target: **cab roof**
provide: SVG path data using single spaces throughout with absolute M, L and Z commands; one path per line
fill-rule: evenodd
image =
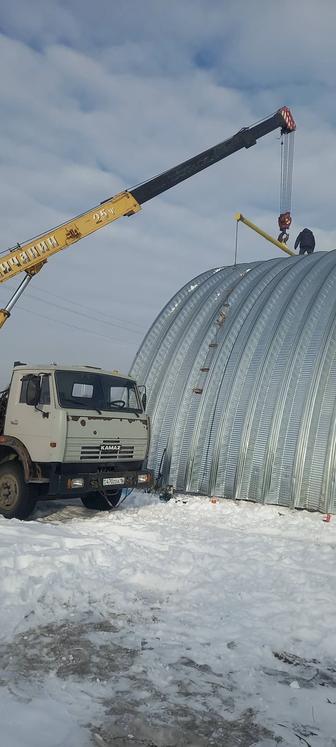
M 105 370 L 101 368 L 92 366 L 74 365 L 70 366 L 52 363 L 44 364 L 26 364 L 19 362 L 21 363 L 14 364 L 14 371 L 31 372 L 33 371 L 37 373 L 41 372 L 52 372 L 60 370 L 63 371 L 73 371 L 89 373 L 98 373 L 134 381 L 134 379 L 124 374 L 117 370 Z

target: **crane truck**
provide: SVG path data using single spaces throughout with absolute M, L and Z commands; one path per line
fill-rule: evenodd
M 10 386 L 0 396 L 0 511 L 7 518 L 26 518 L 32 511 L 37 500 L 53 497 L 80 497 L 87 509 L 108 510 L 117 506 L 124 488 L 147 487 L 151 484 L 151 473 L 146 469 L 145 462 L 149 445 L 149 419 L 145 412 L 145 392 L 142 396 L 134 380 L 115 371 L 110 372 L 88 366 L 68 367 L 53 365 L 30 366 L 17 362 L 14 366 Z
M 148 488 L 153 479 L 146 465 L 151 425 L 145 412 L 146 398 L 134 380 L 115 371 L 105 371 L 87 366 L 32 365 L 15 363 L 10 384 L 0 395 L 0 513 L 7 518 L 27 518 L 38 500 L 61 497 L 80 497 L 86 507 L 101 510 L 109 510 L 117 506 L 124 488 L 138 486 Z M 144 203 L 244 147 L 249 148 L 265 135 L 279 128 L 284 136 L 294 133 L 296 126 L 289 108 L 283 107 L 269 117 L 249 127 L 245 127 L 228 139 L 129 190 L 124 191 L 102 202 L 97 206 L 51 230 L 0 255 L 0 284 L 24 272 L 24 278 L 8 303 L 0 312 L 0 327 L 4 324 L 25 288 L 50 257 L 122 216 L 129 216 L 139 211 Z

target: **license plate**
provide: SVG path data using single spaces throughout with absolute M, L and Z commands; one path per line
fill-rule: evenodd
M 119 485 L 123 485 L 125 482 L 125 478 L 123 477 L 116 477 L 112 478 L 103 478 L 103 486 Z

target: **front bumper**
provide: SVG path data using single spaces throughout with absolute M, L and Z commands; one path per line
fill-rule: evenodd
M 72 474 L 54 474 L 50 476 L 49 491 L 49 496 L 69 496 L 74 497 L 95 492 L 102 492 L 111 493 L 124 488 L 128 489 L 137 487 L 143 489 L 149 489 L 153 483 L 153 476 L 150 470 L 145 469 L 138 472 L 134 471 L 113 471 L 113 473 L 107 471 L 91 472 L 72 472 Z M 110 481 L 111 479 L 115 480 L 115 484 L 106 484 L 105 481 Z M 76 486 L 72 486 L 74 482 Z

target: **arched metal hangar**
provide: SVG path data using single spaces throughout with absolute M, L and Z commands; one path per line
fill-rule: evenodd
M 145 337 L 133 363 L 131 372 L 139 382 L 146 384 L 152 427 L 149 466 L 163 475 L 163 481 L 181 491 L 333 512 L 336 507 L 336 250 L 302 257 L 280 258 L 212 269 L 195 278 L 179 290 L 160 313 Z

